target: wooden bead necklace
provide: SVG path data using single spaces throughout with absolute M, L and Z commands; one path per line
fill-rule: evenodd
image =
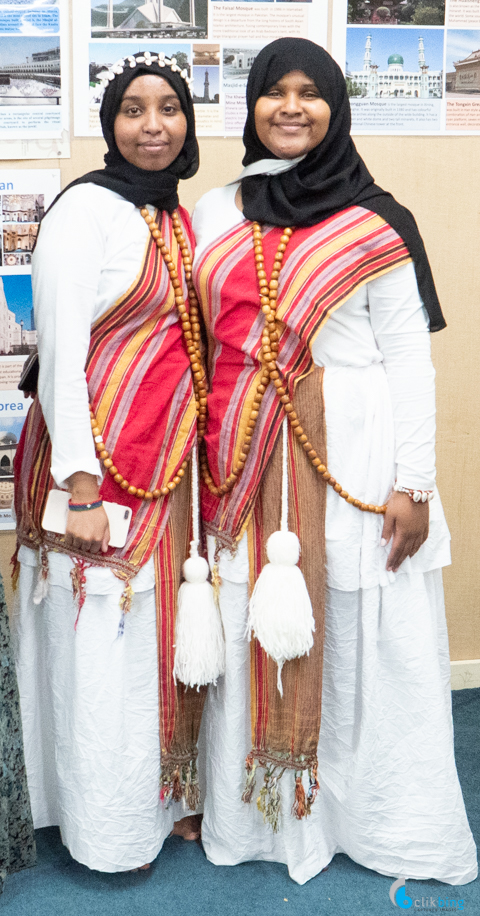
M 276 328 L 276 316 L 278 289 L 278 280 L 286 249 L 294 230 L 287 226 L 281 235 L 273 265 L 270 281 L 268 281 L 265 266 L 261 226 L 256 221 L 252 225 L 255 262 L 259 284 L 260 304 L 265 317 L 265 324 L 262 336 L 263 371 L 256 393 L 247 426 L 247 435 L 243 442 L 239 458 L 234 469 L 224 483 L 216 487 L 209 472 L 207 459 L 204 449 L 200 458 L 203 477 L 210 491 L 217 496 L 221 496 L 228 492 L 234 485 L 245 464 L 263 396 L 270 381 L 272 382 L 295 435 L 314 468 L 341 497 L 360 510 L 377 514 L 386 514 L 386 505 L 378 506 L 364 503 L 350 495 L 336 480 L 318 456 L 301 425 L 278 369 L 276 360 L 279 347 L 279 334 Z
M 200 347 L 200 339 L 199 306 L 192 280 L 192 260 L 188 245 L 183 234 L 181 222 L 177 211 L 172 212 L 172 224 L 177 243 L 180 248 L 188 290 L 189 312 L 186 307 L 181 282 L 171 254 L 162 236 L 158 225 L 145 206 L 139 210 L 145 220 L 167 267 L 175 296 L 175 303 L 182 325 L 182 330 L 191 367 L 196 404 L 197 420 L 197 433 L 199 445 L 205 433 L 207 404 L 207 392 L 205 372 L 203 368 Z M 90 415 L 93 435 L 98 456 L 106 469 L 121 488 L 139 499 L 150 501 L 157 499 L 161 496 L 168 496 L 176 487 L 184 476 L 188 461 L 184 461 L 171 481 L 161 488 L 152 491 L 132 484 L 121 474 L 105 445 L 95 416 L 90 405 Z

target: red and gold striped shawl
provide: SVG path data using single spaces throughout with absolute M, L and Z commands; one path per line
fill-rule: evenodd
M 277 363 L 292 398 L 297 382 L 313 370 L 312 344 L 332 313 L 360 287 L 368 281 L 410 261 L 411 257 L 401 238 L 379 215 L 354 205 L 311 228 L 296 228 L 289 243 L 279 279 L 277 306 L 277 329 L 280 333 Z M 261 372 L 261 340 L 264 318 L 259 302 L 259 292 L 253 252 L 252 223 L 243 221 L 207 247 L 195 265 L 195 280 L 209 336 L 209 368 L 210 382 L 208 430 L 205 441 L 211 474 L 217 485 L 227 478 L 240 452 Z M 249 454 L 243 471 L 232 491 L 220 499 L 210 493 L 204 485 L 202 492 L 202 511 L 207 532 L 215 534 L 222 545 L 231 546 L 240 539 L 248 524 L 264 473 L 276 442 L 284 414 L 271 384 L 264 395 Z M 269 277 L 282 230 L 277 227 L 265 227 L 263 241 L 266 273 Z
M 192 449 L 196 426 L 196 409 L 190 365 L 175 304 L 169 273 L 157 247 L 149 233 L 140 272 L 128 291 L 93 324 L 86 367 L 89 395 L 105 444 L 121 474 L 137 486 L 152 491 L 170 481 Z M 41 530 L 41 522 L 48 493 L 55 485 L 50 473 L 51 445 L 39 402 L 36 397 L 27 417 L 15 461 L 15 502 L 20 543 L 33 547 L 45 546 L 76 555 L 70 547 L 67 552 L 59 536 Z M 117 575 L 130 578 L 149 559 L 164 533 L 170 510 L 170 497 L 149 502 L 137 500 L 118 485 L 110 474 L 106 474 L 100 491 L 104 500 L 132 506 L 133 518 L 125 547 L 95 558 L 95 563 L 113 568 Z M 163 212 L 161 230 L 180 276 L 184 278 L 181 256 L 173 231 L 170 216 Z M 192 246 L 193 240 L 188 214 L 180 209 L 184 233 Z M 183 278 L 183 293 L 188 303 L 188 291 Z
M 140 272 L 128 291 L 93 325 L 86 369 L 89 395 L 105 444 L 122 476 L 146 490 L 159 489 L 172 479 L 192 449 L 196 431 L 196 408 L 191 371 L 168 270 L 150 232 Z M 155 565 L 159 686 L 159 711 L 161 762 L 161 792 L 164 799 L 185 797 L 190 808 L 195 809 L 199 797 L 196 763 L 198 734 L 206 688 L 197 691 L 175 683 L 173 676 L 175 622 L 178 590 L 190 538 L 190 468 L 180 486 L 170 497 L 148 502 L 133 498 L 106 473 L 100 491 L 105 500 L 132 506 L 133 518 L 124 549 L 110 549 L 107 555 L 95 555 L 95 564 L 111 567 L 117 576 L 128 580 L 153 555 Z M 35 548 L 41 545 L 79 557 L 80 552 L 65 548 L 59 536 L 42 530 L 41 523 L 47 496 L 54 483 L 50 473 L 52 446 L 37 397 L 29 411 L 15 460 L 15 497 L 19 543 Z M 181 257 L 169 215 L 163 211 L 160 228 L 183 283 L 183 293 L 188 304 L 188 295 Z M 194 246 L 188 214 L 180 208 L 183 233 Z

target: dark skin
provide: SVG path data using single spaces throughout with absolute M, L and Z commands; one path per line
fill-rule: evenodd
M 272 154 L 289 160 L 308 151 L 318 144 L 318 136 L 326 135 L 328 124 L 324 102 L 323 108 L 315 84 L 301 71 L 290 71 L 258 101 L 255 108 L 255 125 L 259 138 Z M 428 536 L 429 526 L 429 503 L 414 503 L 409 494 L 394 492 L 388 498 L 382 534 L 382 542 L 391 543 L 386 569 L 395 573 L 407 557 L 415 555 Z M 288 125 L 289 121 L 299 124 L 299 131 L 291 130 L 285 139 L 272 129 L 272 124 Z M 235 202 L 238 209 L 243 212 L 241 184 L 236 193 Z M 309 129 L 302 130 L 304 123 Z
M 413 557 L 428 537 L 429 527 L 429 503 L 416 503 L 405 493 L 393 492 L 388 501 L 382 534 L 383 540 L 388 544 L 393 536 L 386 567 L 388 571 L 397 572 L 402 563 L 408 556 Z

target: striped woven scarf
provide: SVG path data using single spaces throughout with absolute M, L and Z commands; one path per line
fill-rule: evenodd
M 361 207 L 351 207 L 312 228 L 296 229 L 290 241 L 280 275 L 277 302 L 277 330 L 280 334 L 277 365 L 293 399 L 297 382 L 313 370 L 311 345 L 331 314 L 364 283 L 412 260 L 399 235 L 381 217 Z M 251 222 L 242 222 L 206 249 L 195 266 L 195 278 L 209 337 L 209 373 L 211 389 L 208 402 L 209 423 L 205 441 L 211 474 L 216 484 L 226 479 L 239 455 L 261 372 L 261 335 L 265 320 L 259 305 L 258 282 L 254 263 Z M 271 384 L 265 392 L 245 468 L 232 491 L 219 500 L 203 487 L 202 510 L 206 530 L 226 546 L 233 546 L 246 529 L 263 475 L 279 433 L 284 413 Z M 271 227 L 266 229 L 263 242 L 266 272 L 269 277 L 282 229 Z
M 106 446 L 122 476 L 148 492 L 163 487 L 172 479 L 193 448 L 196 426 L 196 408 L 190 366 L 175 305 L 175 296 L 168 271 L 150 233 L 140 271 L 127 293 L 93 324 L 86 368 L 89 398 Z M 99 491 L 102 499 L 132 507 L 132 521 L 125 546 L 95 557 L 95 564 L 111 568 L 118 577 L 126 580 L 125 596 L 129 595 L 129 581 L 153 555 L 155 559 L 159 653 L 160 719 L 164 794 L 178 797 L 184 790 L 193 806 L 196 794 L 195 771 L 196 743 L 205 692 L 187 691 L 173 682 L 173 650 L 177 592 L 180 584 L 183 559 L 187 558 L 190 529 L 190 473 L 186 475 L 173 495 L 148 502 L 134 498 L 106 473 Z M 15 459 L 15 503 L 19 544 L 34 548 L 46 548 L 67 553 L 81 563 L 92 559 L 91 555 L 65 547 L 61 536 L 42 530 L 41 523 L 48 493 L 55 486 L 51 473 L 51 442 L 37 397 L 28 413 Z M 160 229 L 178 270 L 178 277 L 184 277 L 182 261 L 169 215 L 163 211 Z M 184 235 L 193 242 L 187 213 L 181 211 Z M 188 293 L 184 279 L 183 292 L 187 303 Z M 178 743 L 177 734 L 188 737 Z
M 316 623 L 315 642 L 311 654 L 285 663 L 283 670 L 284 698 L 276 690 L 276 667 L 254 638 L 251 653 L 252 752 L 247 759 L 246 802 L 252 799 L 257 761 L 266 771 L 257 804 L 275 830 L 279 823 L 279 778 L 286 769 L 297 773 L 293 811 L 298 818 L 308 814 L 317 790 L 316 753 L 320 725 L 325 575 L 325 481 L 317 475 L 289 430 L 289 528 L 299 535 L 302 551 L 300 564 L 310 593 Z M 380 216 L 355 205 L 312 228 L 296 229 L 289 243 L 279 279 L 276 328 L 280 335 L 277 365 L 301 423 L 318 455 L 327 463 L 321 370 L 315 370 L 310 347 L 331 314 L 363 284 L 412 260 L 401 238 Z M 218 486 L 227 478 L 239 456 L 261 371 L 261 340 L 264 318 L 260 305 L 252 239 L 252 223 L 243 221 L 205 250 L 195 266 L 196 281 L 209 336 L 210 386 L 206 446 L 211 475 Z M 265 545 L 268 536 L 281 526 L 281 428 L 284 412 L 272 384 L 264 394 L 245 467 L 233 489 L 220 499 L 202 487 L 202 512 L 206 531 L 216 536 L 219 545 L 233 548 L 248 527 L 252 586 L 266 560 Z M 267 278 L 271 272 L 282 229 L 267 227 L 264 231 L 263 245 Z M 310 770 L 310 782 L 305 795 L 301 773 Z

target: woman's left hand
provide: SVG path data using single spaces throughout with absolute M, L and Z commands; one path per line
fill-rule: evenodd
M 429 503 L 415 502 L 407 494 L 394 491 L 388 501 L 382 533 L 382 537 L 387 544 L 393 537 L 391 549 L 387 561 L 386 570 L 396 572 L 407 556 L 413 557 L 428 537 L 429 527 Z

